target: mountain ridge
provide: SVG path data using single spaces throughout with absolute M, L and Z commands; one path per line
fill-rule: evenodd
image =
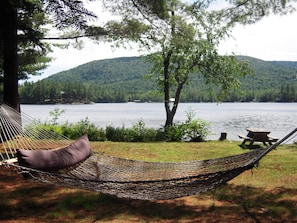
M 118 57 L 118 58 L 98 60 L 95 60 L 78 66 L 65 71 L 59 72 L 41 80 L 62 81 L 79 81 L 90 82 L 107 83 L 103 80 L 99 80 L 96 78 L 100 77 L 105 78 L 109 77 L 110 81 L 115 82 L 121 80 L 128 81 L 132 80 L 136 78 L 142 77 L 149 73 L 150 65 L 146 62 L 140 57 Z M 255 75 L 255 79 L 268 75 L 269 77 L 276 78 L 280 78 L 285 81 L 286 80 L 292 81 L 296 77 L 297 71 L 297 61 L 267 61 L 251 57 L 245 56 L 238 56 L 239 59 L 244 59 L 250 62 L 251 67 L 254 71 Z M 119 78 L 114 78 L 119 75 L 123 75 Z
M 152 65 L 145 61 L 144 57 L 120 57 L 111 59 L 95 60 L 65 71 L 58 72 L 31 85 L 27 84 L 27 88 L 34 88 L 39 91 L 36 85 L 43 85 L 38 88 L 47 88 L 41 92 L 31 92 L 31 89 L 22 88 L 21 94 L 25 95 L 24 100 L 30 102 L 37 101 L 32 99 L 28 99 L 29 96 L 33 98 L 34 94 L 45 95 L 38 100 L 40 104 L 44 100 L 57 101 L 60 93 L 58 92 L 66 92 L 68 97 L 75 98 L 85 98 L 97 102 L 123 102 L 136 100 L 149 101 L 162 101 L 163 97 L 158 87 L 155 79 L 148 79 L 150 71 Z M 297 101 L 297 61 L 268 61 L 246 56 L 236 56 L 240 60 L 247 60 L 250 64 L 251 69 L 254 71 L 254 75 L 249 75 L 248 77 L 240 79 L 242 86 L 242 93 L 230 96 L 224 100 L 231 101 L 249 101 L 253 100 L 264 101 L 283 101 L 282 97 L 285 93 L 291 97 L 286 97 L 284 101 Z M 190 74 L 189 83 L 183 90 L 181 101 L 195 102 L 200 101 L 215 101 L 214 92 L 209 91 L 200 75 Z M 78 92 L 84 91 L 83 96 L 79 96 Z

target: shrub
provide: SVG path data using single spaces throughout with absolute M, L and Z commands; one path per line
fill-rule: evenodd
M 45 123 L 43 124 L 39 121 L 41 120 L 33 120 L 33 122 L 25 126 L 24 130 L 26 134 L 27 135 L 33 137 L 37 139 L 49 139 L 47 138 L 54 139 L 59 139 L 61 136 L 63 132 L 62 131 L 61 126 L 53 125 Z
M 200 119 L 194 119 L 195 115 L 194 111 L 190 109 L 190 110 L 186 111 L 187 119 L 184 123 L 177 123 L 170 126 L 165 129 L 166 139 L 168 141 L 185 141 L 198 142 L 205 141 L 206 137 L 211 133 L 210 129 L 210 125 L 207 121 Z
M 105 132 L 107 140 L 119 142 L 129 142 L 130 140 L 130 134 L 129 132 L 124 126 L 120 128 L 120 127 L 107 126 Z
M 130 138 L 132 142 L 143 142 L 156 141 L 156 137 L 157 133 L 155 129 L 145 127 L 145 123 L 141 120 L 138 121 L 138 122 L 134 124 L 132 128 L 131 128 L 129 132 L 130 132 Z
M 165 132 L 165 136 L 167 141 L 177 142 L 182 140 L 184 135 L 184 131 L 183 126 L 182 124 L 173 124 L 172 126 L 166 127 Z
M 76 139 L 81 136 L 87 133 L 90 140 L 91 141 L 104 141 L 106 140 L 106 136 L 104 131 L 102 128 L 98 128 L 93 124 L 91 124 L 87 116 L 84 120 L 83 118 L 80 122 L 74 124 L 70 124 L 66 123 L 62 126 L 63 132 L 63 134 L 71 139 Z
M 207 121 L 200 119 L 194 119 L 195 115 L 195 113 L 192 109 L 188 109 L 190 110 L 186 111 L 187 119 L 182 125 L 181 127 L 183 130 L 183 140 L 187 141 L 198 142 L 205 141 L 206 137 L 210 134 L 211 134 L 209 121 L 208 123 Z
M 106 133 L 106 138 L 111 141 L 134 142 L 143 142 L 156 141 L 156 139 L 157 131 L 154 129 L 145 127 L 145 123 L 141 120 L 140 120 L 131 127 L 133 128 L 125 128 L 124 126 L 120 128 L 119 127 L 107 126 L 105 131 Z
M 44 137 L 49 132 L 51 133 L 53 138 L 57 138 L 56 135 L 63 135 L 71 139 L 76 139 L 86 133 L 91 141 L 103 141 L 107 140 L 119 142 L 140 142 L 167 141 L 204 141 L 210 133 L 210 126 L 208 122 L 201 119 L 194 119 L 195 113 L 191 110 L 187 111 L 187 120 L 183 123 L 178 123 L 168 127 L 166 129 L 162 128 L 156 129 L 150 128 L 146 128 L 144 121 L 140 120 L 134 124 L 131 128 L 107 126 L 105 130 L 101 128 L 97 128 L 93 123 L 92 125 L 87 117 L 76 123 L 71 124 L 67 123 L 58 126 L 58 117 L 65 111 L 56 109 L 50 113 L 52 119 L 47 123 L 41 124 L 41 122 L 35 120 L 33 124 L 28 126 L 25 130 L 27 129 L 34 133 L 34 135 L 40 138 Z
M 28 135 L 30 135 L 40 139 L 57 139 L 61 138 L 62 135 L 67 137 L 71 139 L 76 139 L 85 134 L 88 134 L 90 141 L 102 141 L 106 140 L 105 131 L 101 128 L 96 128 L 94 124 L 91 124 L 88 118 L 86 118 L 77 123 L 70 124 L 66 123 L 62 125 L 58 125 L 57 123 L 53 124 L 49 124 L 45 122 L 43 125 L 40 121 L 33 120 L 35 121 L 24 128 Z
M 50 123 L 53 125 L 58 125 L 58 120 L 60 116 L 64 113 L 65 113 L 65 110 L 63 109 L 55 108 L 54 110 L 49 112 L 49 114 L 51 117 Z
M 210 125 L 207 121 L 200 119 L 194 119 L 196 120 L 192 120 L 183 124 L 184 132 L 184 134 L 183 139 L 186 141 L 198 142 L 205 141 L 206 137 L 209 135 L 210 131 L 209 129 Z

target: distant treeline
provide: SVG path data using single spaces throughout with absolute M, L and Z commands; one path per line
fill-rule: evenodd
M 131 102 L 135 101 L 140 102 L 163 102 L 163 96 L 161 92 L 155 89 L 151 90 L 136 88 L 138 89 L 116 88 L 110 89 L 98 84 L 92 84 L 80 82 L 58 82 L 47 80 L 35 82 L 26 82 L 19 88 L 21 104 L 38 104 L 73 103 L 88 103 L 92 102 L 99 103 L 114 103 Z M 260 102 L 297 102 L 297 90 L 295 84 L 286 84 L 277 89 L 249 90 L 244 90 L 227 95 L 223 100 L 225 102 L 249 102 L 253 101 Z M 181 102 L 217 102 L 216 93 L 209 89 L 205 89 L 189 87 L 184 89 L 184 91 L 181 97 Z
M 21 103 L 31 103 L 35 104 L 52 103 L 88 103 L 92 102 L 101 103 L 115 103 L 136 101 L 143 102 L 163 102 L 163 95 L 157 85 L 157 77 L 150 75 L 151 65 L 144 58 L 136 57 L 125 57 L 94 61 L 84 64 L 66 71 L 60 72 L 35 83 L 29 82 L 23 83 L 19 88 Z M 283 61 L 265 61 L 250 57 L 238 56 L 239 59 L 249 61 L 251 68 L 255 73 L 240 79 L 242 86 L 241 91 L 237 91 L 226 96 L 222 100 L 228 102 L 235 102 L 239 101 L 246 102 L 254 101 L 261 102 L 297 102 L 297 62 Z M 217 94 L 215 86 L 210 87 L 206 85 L 203 76 L 198 74 L 190 74 L 189 82 L 183 89 L 181 97 L 181 102 L 218 102 Z

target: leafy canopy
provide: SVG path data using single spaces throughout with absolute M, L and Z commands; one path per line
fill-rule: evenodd
M 139 43 L 140 47 L 149 53 L 149 58 L 153 65 L 151 73 L 156 80 L 164 94 L 164 98 L 166 114 L 166 121 L 165 126 L 172 126 L 174 114 L 175 115 L 184 85 L 188 83 L 191 74 L 196 74 L 203 75 L 203 81 L 210 86 L 214 86 L 219 89 L 219 96 L 219 100 L 231 90 L 240 86 L 239 77 L 252 73 L 246 62 L 236 60 L 235 55 L 225 56 L 219 55 L 218 50 L 219 43 L 225 38 L 229 36 L 232 29 L 237 23 L 246 24 L 255 22 L 271 12 L 276 13 L 285 13 L 289 11 L 291 7 L 286 8 L 286 1 L 227 1 L 226 7 L 219 9 L 214 9 L 214 3 L 217 1 L 192 1 L 166 0 L 159 2 L 157 7 L 160 11 L 151 11 L 155 7 L 153 1 L 150 7 L 143 7 L 142 1 L 124 1 L 113 1 L 105 6 L 115 13 L 121 15 L 122 19 L 120 22 L 116 21 L 112 21 L 107 24 L 107 28 L 117 28 L 117 33 L 122 35 L 116 35 L 113 39 L 119 44 L 126 45 L 126 39 Z M 174 98 L 173 106 L 170 105 L 171 98 Z M 132 34 L 129 33 L 128 30 L 132 30 Z

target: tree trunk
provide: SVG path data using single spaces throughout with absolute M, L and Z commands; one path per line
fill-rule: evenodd
M 173 121 L 174 115 L 173 115 L 171 110 L 167 111 L 169 112 L 166 111 L 166 117 L 165 128 L 173 125 Z
M 164 71 L 164 93 L 166 116 L 165 129 L 168 127 L 173 125 L 173 119 L 176 112 L 176 107 L 175 109 L 176 104 L 176 100 L 174 98 L 173 106 L 174 107 L 170 108 L 170 78 L 169 67 L 171 58 L 173 51 L 173 49 L 170 49 L 167 54 L 164 55 L 164 65 L 163 63 Z M 171 2 L 171 9 L 172 7 L 171 14 L 171 33 L 173 37 L 175 33 L 175 22 L 174 18 L 175 12 L 173 9 L 174 9 L 174 4 L 175 3 Z
M 165 127 L 167 127 L 173 125 L 173 120 L 177 110 L 180 98 L 180 96 L 183 86 L 185 82 L 181 82 L 183 83 L 179 83 L 175 93 L 175 97 L 174 99 L 173 106 L 167 113 L 167 109 L 166 112 L 166 122 Z M 168 102 L 167 105 L 170 109 L 170 102 Z
M 18 66 L 17 59 L 18 61 L 17 50 L 17 8 L 13 5 L 13 1 L 5 0 L 1 0 L 0 12 L 1 16 L 1 34 L 3 38 L 3 70 L 4 74 L 3 83 L 4 90 L 3 95 L 3 101 L 15 109 L 20 110 L 20 106 L 18 90 Z
M 169 67 L 172 51 L 169 51 L 168 54 L 164 55 L 163 67 L 164 77 L 164 102 L 166 114 L 166 117 L 165 128 L 171 126 L 173 123 L 173 118 L 171 114 L 170 101 L 170 93 L 169 74 Z

